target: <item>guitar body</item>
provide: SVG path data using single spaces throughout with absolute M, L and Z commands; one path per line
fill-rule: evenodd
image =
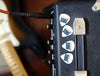
M 19 57 L 15 49 L 14 50 L 14 46 L 17 47 L 21 44 L 19 42 L 12 32 L 10 26 L 9 22 L 8 15 L 7 15 L 0 13 L 0 50 L 2 55 L 7 63 L 8 66 L 13 76 L 28 76 L 28 75 Z M 5 3 L 1 0 L 0 1 L 0 8 L 5 9 L 3 10 L 7 10 Z
M 28 72 L 24 75 L 28 75 L 26 74 L 28 73 L 29 76 L 34 76 L 32 75 L 39 76 L 41 75 L 45 76 L 49 76 L 49 70 L 47 65 L 45 65 L 45 63 L 40 59 L 43 59 L 45 56 L 44 52 L 45 50 L 44 48 L 46 47 L 41 47 L 45 45 L 41 42 L 41 41 L 39 37 L 35 31 L 31 28 L 30 30 L 29 26 L 22 20 L 22 17 L 16 16 L 12 16 L 14 17 L 10 16 L 12 15 L 8 16 L 6 14 L 7 18 L 9 17 L 9 22 L 10 30 L 13 31 L 14 35 L 16 36 L 18 40 L 16 41 L 20 40 L 20 46 L 17 46 L 17 49 L 16 47 L 18 54 L 17 56 L 20 55 L 22 61 L 21 62 L 23 61 L 25 68 L 27 71 Z M 4 3 L 3 0 L 0 1 L 5 5 L 6 2 L 6 9 L 3 10 L 7 10 L 8 7 L 8 10 L 17 11 L 21 11 L 17 9 L 19 9 L 19 6 L 18 6 L 20 1 L 16 0 L 12 1 L 8 0 L 9 1 L 4 0 Z M 7 64 L 8 63 L 4 61 L 2 57 L 2 55 L 0 60 L 3 60 L 2 64 L 3 63 L 5 63 L 5 64 L 3 67 L 1 64 L 0 69 L 0 71 L 3 73 L 0 73 L 0 75 L 5 76 L 12 76 L 11 74 L 7 75 L 5 74 L 9 72 L 13 73 L 12 72 L 7 66 L 8 66 Z M 3 69 L 1 69 L 2 66 L 3 68 L 6 67 L 3 71 Z M 10 45 L 12 45 L 10 41 L 9 40 Z M 41 70 L 44 68 L 46 70 Z M 14 50 L 15 51 L 14 47 L 12 47 Z M 39 68 L 36 67 L 38 66 Z M 4 26 L 6 26 L 5 24 Z M 24 37 L 23 35 L 24 33 Z M 36 54 L 38 55 L 35 55 Z M 19 60 L 19 57 L 18 58 Z

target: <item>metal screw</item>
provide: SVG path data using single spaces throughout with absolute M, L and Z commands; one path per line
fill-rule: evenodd
M 97 8 L 97 6 L 94 6 L 95 11 Z

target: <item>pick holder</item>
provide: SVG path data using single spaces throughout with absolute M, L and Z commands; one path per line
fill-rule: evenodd
M 86 34 L 85 23 L 84 18 L 75 18 L 73 25 L 73 27 L 75 38 L 76 49 L 75 50 L 75 76 L 87 76 L 87 71 L 85 71 L 85 69 L 84 64 L 85 66 L 84 61 L 84 35 Z

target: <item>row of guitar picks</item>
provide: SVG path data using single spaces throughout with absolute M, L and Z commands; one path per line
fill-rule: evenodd
M 61 14 L 59 18 L 60 20 L 60 25 L 63 26 L 64 26 L 62 30 L 62 37 L 66 37 L 70 36 L 73 32 L 73 29 L 68 25 L 67 24 L 70 20 L 70 16 L 66 14 Z M 62 45 L 62 49 L 63 47 L 66 51 L 73 52 L 75 47 L 74 41 L 71 40 L 66 42 Z M 66 53 L 61 55 L 61 59 L 67 64 L 71 64 L 73 60 L 73 54 L 71 53 Z

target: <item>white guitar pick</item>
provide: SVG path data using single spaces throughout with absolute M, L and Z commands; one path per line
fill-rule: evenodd
M 61 59 L 67 64 L 71 64 L 73 60 L 73 55 L 70 53 L 66 53 L 61 55 Z
M 74 51 L 75 45 L 73 41 L 71 40 L 72 41 L 68 41 L 62 45 L 62 49 L 63 48 L 68 51 L 70 52 Z
M 67 24 L 70 20 L 70 16 L 66 14 L 61 14 L 59 18 L 60 22 L 60 25 L 63 26 Z
M 62 37 L 66 37 L 71 35 L 73 33 L 73 29 L 68 25 L 65 25 L 63 28 L 62 33 Z

